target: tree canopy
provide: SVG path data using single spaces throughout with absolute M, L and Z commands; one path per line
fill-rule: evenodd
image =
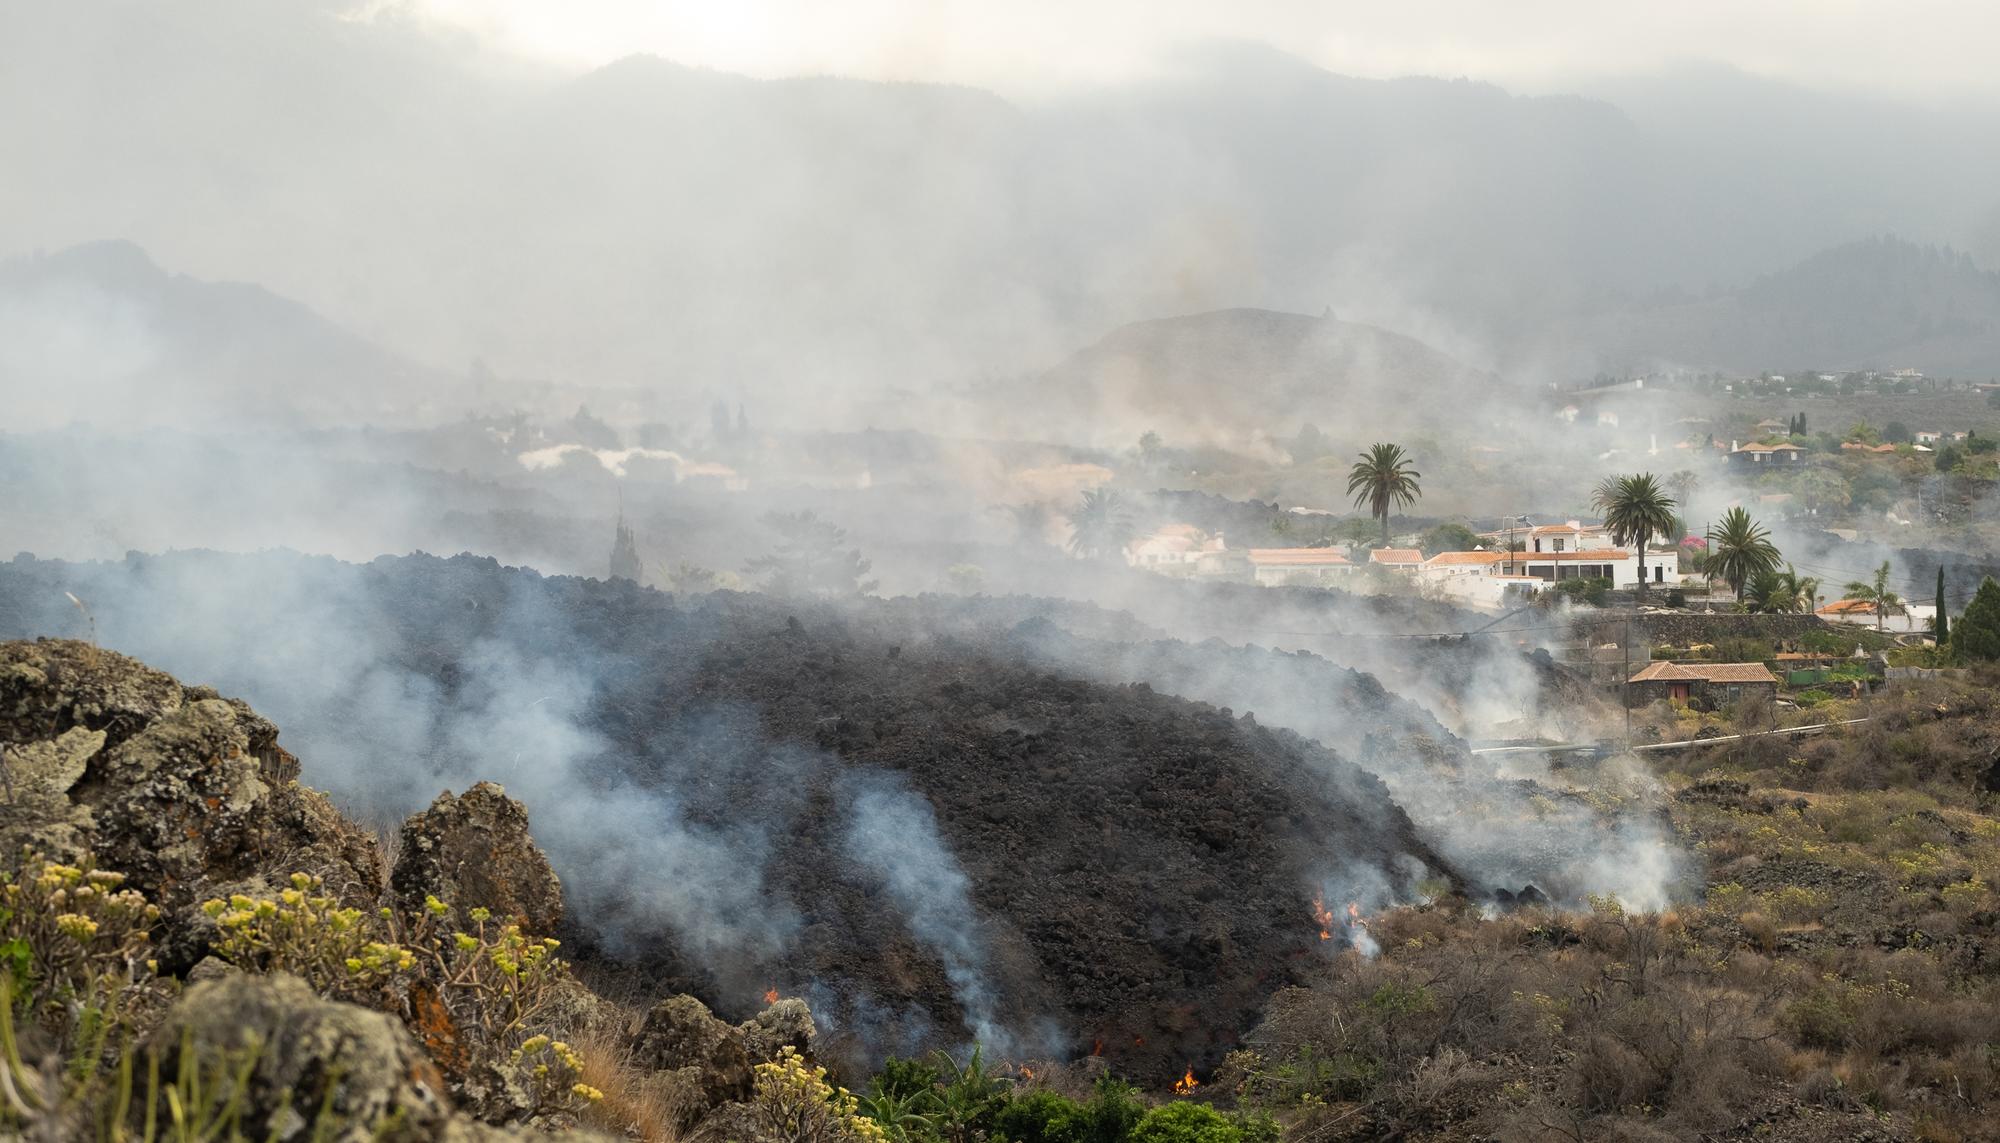
M 1964 613 L 1951 628 L 1951 649 L 1954 657 L 1960 661 L 2000 661 L 2000 585 L 1990 576 L 1983 579 Z
M 1411 458 L 1399 444 L 1378 443 L 1360 455 L 1350 470 L 1347 489 L 1357 507 L 1365 508 L 1381 522 L 1382 540 L 1385 547 L 1389 542 L 1389 515 L 1395 507 L 1411 505 L 1420 497 L 1419 473 L 1411 465 Z
M 1722 518 L 1708 533 L 1709 549 L 1705 564 L 1708 573 L 1724 580 L 1738 597 L 1742 599 L 1746 584 L 1759 573 L 1774 570 L 1780 559 L 1779 552 L 1770 540 L 1768 530 L 1755 522 L 1741 505 L 1727 510 Z
M 1605 515 L 1605 523 L 1615 544 L 1633 546 L 1638 553 L 1641 596 L 1646 590 L 1646 546 L 1655 536 L 1666 537 L 1674 529 L 1676 500 L 1666 494 L 1652 473 L 1622 476 L 1607 487 L 1600 485 L 1601 507 Z

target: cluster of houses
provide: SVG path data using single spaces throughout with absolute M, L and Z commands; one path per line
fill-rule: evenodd
M 1636 587 L 1642 574 L 1638 551 L 1614 543 L 1604 527 L 1572 522 L 1495 531 L 1480 537 L 1490 543 L 1467 551 L 1440 552 L 1428 557 L 1415 548 L 1379 548 L 1353 559 L 1339 547 L 1229 548 L 1222 535 L 1208 535 L 1188 524 L 1169 524 L 1127 546 L 1126 558 L 1131 565 L 1164 573 L 1246 581 L 1269 586 L 1351 586 L 1356 575 L 1405 576 L 1465 605 L 1492 609 L 1516 605 L 1554 582 L 1578 578 L 1606 578 L 1614 588 Z M 1676 552 L 1668 549 L 1648 552 L 1644 571 L 1651 584 L 1679 583 Z

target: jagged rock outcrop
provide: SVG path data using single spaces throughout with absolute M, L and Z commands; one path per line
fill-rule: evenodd
M 338 814 L 324 796 L 297 783 L 298 761 L 277 745 L 278 730 L 239 700 L 222 700 L 212 688 L 185 685 L 133 659 L 72 639 L 0 644 L 0 748 L 6 764 L 0 787 L 0 847 L 15 853 L 28 846 L 65 861 L 93 853 L 100 864 L 121 871 L 167 914 L 155 941 L 164 961 L 182 968 L 200 957 L 208 924 L 194 907 L 209 896 L 273 885 L 298 870 L 323 878 L 329 890 L 352 902 L 373 902 L 385 886 L 381 862 L 373 838 Z
M 517 921 L 528 934 L 547 935 L 556 932 L 564 914 L 561 883 L 530 834 L 526 809 L 496 784 L 482 781 L 458 796 L 442 792 L 428 809 L 410 817 L 402 828 L 400 849 L 390 879 L 398 903 L 408 912 L 422 908 L 427 895 L 434 895 L 459 912 L 469 903 L 490 909 L 496 918 Z M 468 923 L 461 915 L 455 921 L 462 926 Z
M 753 1063 L 776 1060 L 787 1045 L 808 1058 L 814 1055 L 816 1029 L 809 1007 L 803 999 L 786 998 L 771 1004 L 738 1028 L 744 1038 L 746 1051 Z
M 333 1138 L 343 1141 L 432 1139 L 450 1116 L 443 1078 L 398 1021 L 384 1013 L 319 997 L 306 982 L 288 974 L 258 975 L 234 973 L 189 988 L 148 1040 L 148 1049 L 160 1053 L 160 1075 L 178 1075 L 183 1051 L 193 1051 L 205 1075 L 242 1067 L 254 1055 L 241 1128 L 249 1139 L 318 1139 L 314 1126 L 324 1106 L 328 1120 L 344 1126 Z
M 648 1012 L 630 1047 L 634 1061 L 642 1067 L 673 1073 L 690 1094 L 698 1094 L 701 1106 L 711 1108 L 726 1102 L 745 1100 L 751 1092 L 752 1064 L 742 1030 L 715 1017 L 706 1005 L 692 996 L 680 995 L 659 1002 Z
M 742 1024 L 733 1026 L 717 1017 L 697 998 L 680 994 L 653 1005 L 630 1044 L 634 1063 L 658 1072 L 694 1138 L 755 1139 L 744 1103 L 752 1092 L 755 1066 L 777 1059 L 788 1046 L 811 1059 L 817 1030 L 806 1002 L 798 999 L 779 999 Z

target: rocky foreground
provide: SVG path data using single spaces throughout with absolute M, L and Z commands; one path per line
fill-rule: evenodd
M 119 1137 L 118 1128 L 184 1114 L 225 1139 L 492 1139 L 524 1130 L 747 1139 L 765 1131 L 750 1108 L 757 1065 L 813 1056 L 815 1027 L 803 1001 L 777 1000 L 741 1026 L 725 1023 L 689 995 L 630 1011 L 595 995 L 567 972 L 548 937 L 562 923 L 562 886 L 532 840 L 523 808 L 490 783 L 440 797 L 386 845 L 298 781 L 299 762 L 277 744 L 277 729 L 247 706 L 82 641 L 0 643 L 0 852 L 8 853 L 7 908 L 0 916 L 0 974 L 11 990 L 4 1020 L 18 1054 L 0 1064 L 0 1129 L 39 1139 Z

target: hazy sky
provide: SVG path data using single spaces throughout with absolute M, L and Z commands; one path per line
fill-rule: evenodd
M 1986 0 L 1677 0 L 1671 4 L 1624 0 L 1232 0 L 563 0 L 386 0 L 483 33 L 529 54 L 594 65 L 636 52 L 761 76 L 826 72 L 879 78 L 960 81 L 1022 94 L 1044 87 L 1124 78 L 1160 66 L 1176 43 L 1217 35 L 1264 41 L 1335 71 L 1370 77 L 1422 74 L 1486 79 L 1528 92 L 1591 82 L 1594 78 L 1706 60 L 1816 88 L 1873 90 L 1931 101 L 2000 96 L 2000 70 L 1991 67 L 1991 46 L 2000 40 L 2000 5 Z

